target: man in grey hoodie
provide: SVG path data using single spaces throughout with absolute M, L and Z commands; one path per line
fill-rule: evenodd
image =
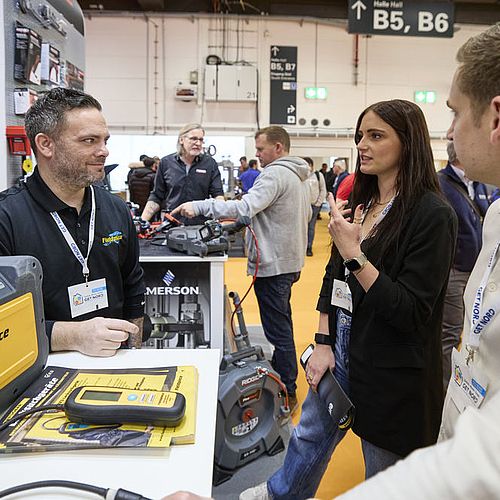
M 267 339 L 275 347 L 271 363 L 280 376 L 289 393 L 290 407 L 293 413 L 297 406 L 296 391 L 297 366 L 290 301 L 292 284 L 299 279 L 304 262 L 307 240 L 307 227 L 311 214 L 309 194 L 306 182 L 310 169 L 304 159 L 289 156 L 290 140 L 288 133 L 281 127 L 271 126 L 260 130 L 255 134 L 256 154 L 264 170 L 257 178 L 251 190 L 239 200 L 222 201 L 214 199 L 184 203 L 171 212 L 173 216 L 177 213 L 187 217 L 202 215 L 212 218 L 229 218 L 240 219 L 245 216 L 251 218 L 251 224 L 256 236 L 260 255 L 257 268 L 257 247 L 249 230 L 246 235 L 248 254 L 248 275 L 257 275 L 254 287 L 259 307 L 262 325 Z

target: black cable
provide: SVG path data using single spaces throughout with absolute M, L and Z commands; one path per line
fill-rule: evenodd
M 0 433 L 12 424 L 25 417 L 39 412 L 51 410 L 63 411 L 64 409 L 63 405 L 57 405 L 45 405 L 40 407 L 25 411 L 4 422 L 4 423 L 0 425 Z
M 37 481 L 16 486 L 0 491 L 0 498 L 2 498 L 17 493 L 33 489 L 45 487 L 58 487 L 74 489 L 94 493 L 104 498 L 106 497 L 107 489 L 82 483 L 72 481 L 58 480 L 49 480 L 45 481 Z
M 4 498 L 4 497 L 25 491 L 39 488 L 50 487 L 56 487 L 80 490 L 83 491 L 93 493 L 103 498 L 108 498 L 116 500 L 152 500 L 148 498 L 136 493 L 123 489 L 113 490 L 109 488 L 103 488 L 83 483 L 73 481 L 61 480 L 45 480 L 43 481 L 37 481 L 16 486 L 0 491 L 0 498 Z M 109 496 L 107 492 L 111 493 Z

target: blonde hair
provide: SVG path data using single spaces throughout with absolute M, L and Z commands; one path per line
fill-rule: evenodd
M 178 135 L 177 148 L 177 153 L 180 155 L 185 152 L 184 148 L 180 142 L 181 137 L 185 136 L 186 135 L 191 131 L 193 130 L 200 129 L 205 133 L 205 131 L 201 125 L 197 123 L 190 123 L 181 128 Z

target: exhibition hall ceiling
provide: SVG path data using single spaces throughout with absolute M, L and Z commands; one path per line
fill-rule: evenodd
M 264 15 L 310 17 L 341 19 L 347 19 L 349 1 L 343 0 L 314 0 L 310 1 L 300 0 L 162 0 L 79 0 L 80 5 L 87 15 L 101 11 L 142 12 L 188 13 L 205 13 L 218 14 L 225 13 L 241 15 Z M 455 23 L 491 24 L 500 20 L 500 0 L 455 0 Z

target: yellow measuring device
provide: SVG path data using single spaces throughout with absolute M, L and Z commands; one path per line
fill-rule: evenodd
M 74 389 L 70 394 L 64 404 L 64 410 L 68 419 L 73 422 L 91 424 L 115 424 L 119 423 L 146 424 L 161 426 L 175 426 L 181 421 L 185 413 L 186 401 L 183 394 L 171 391 L 162 391 L 91 386 L 82 386 Z

